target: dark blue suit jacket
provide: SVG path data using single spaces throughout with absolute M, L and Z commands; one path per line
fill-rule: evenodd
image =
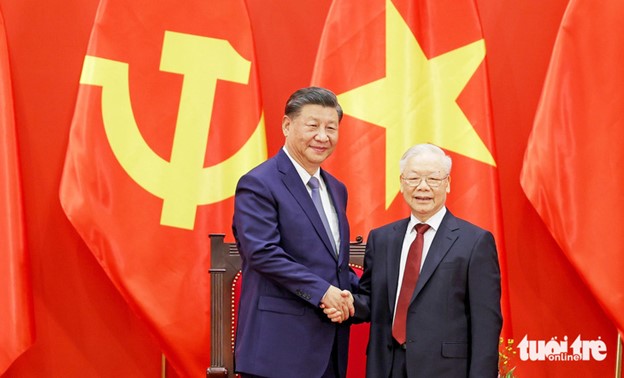
M 235 370 L 239 372 L 269 377 L 320 377 L 326 369 L 336 336 L 341 371 L 344 377 L 347 362 L 349 325 L 330 323 L 319 307 L 322 297 L 331 284 L 342 289 L 355 290 L 358 277 L 349 269 L 349 227 L 346 216 L 347 191 L 345 186 L 325 171 L 321 173 L 338 216 L 341 244 L 337 258 L 319 215 L 306 188 L 294 166 L 284 151 L 280 150 L 278 154 L 260 165 L 241 178 L 236 188 L 233 230 L 242 259 L 242 283 L 235 350 Z
M 500 273 L 494 239 L 491 233 L 456 217 L 447 211 L 433 240 L 419 277 L 407 315 L 406 361 L 409 378 L 457 378 L 461 377 L 482 378 L 497 378 L 498 344 L 502 323 L 500 304 Z M 393 352 L 392 322 L 398 282 L 400 254 L 409 219 L 404 219 L 371 231 L 367 241 L 364 264 L 364 272 L 360 280 L 360 287 L 355 299 L 355 321 L 371 321 L 369 344 L 367 350 L 367 377 L 388 377 L 391 369 Z

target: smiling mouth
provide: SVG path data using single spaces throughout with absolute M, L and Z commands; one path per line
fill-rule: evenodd
M 318 152 L 323 152 L 327 150 L 327 149 L 328 148 L 324 147 L 311 146 L 309 147 Z

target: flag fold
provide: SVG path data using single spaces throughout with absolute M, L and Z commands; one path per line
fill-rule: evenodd
M 34 341 L 34 321 L 32 305 L 32 291 L 29 272 L 29 264 L 26 246 L 20 170 L 14 112 L 7 40 L 3 16 L 0 11 L 0 310 L 0 376 L 8 369 L 12 362 L 31 346 Z
M 621 168 L 624 164 L 624 71 L 621 66 L 624 59 L 624 2 L 617 0 L 594 2 L 590 0 L 572 0 L 569 4 L 561 24 L 525 154 L 521 175 L 521 184 L 526 194 L 562 250 L 620 331 L 624 331 L 624 240 L 621 236 L 621 228 L 624 223 L 624 195 L 620 186 L 624 181 L 624 173 Z

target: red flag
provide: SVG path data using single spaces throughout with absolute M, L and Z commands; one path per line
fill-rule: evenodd
M 336 0 L 332 4 L 321 41 L 312 82 L 335 90 L 346 115 L 341 124 L 340 146 L 328 161 L 327 168 L 346 182 L 350 196 L 348 214 L 353 235 L 366 235 L 370 229 L 409 215 L 409 210 L 399 194 L 400 183 L 399 160 L 407 149 L 417 143 L 430 142 L 443 148 L 453 157 L 452 188 L 447 205 L 453 213 L 491 231 L 496 238 L 503 277 L 503 313 L 505 321 L 503 335 L 510 336 L 510 316 L 507 293 L 505 255 L 500 200 L 485 58 L 486 50 L 476 7 L 472 0 L 379 0 L 368 2 L 365 8 L 357 0 Z
M 624 240 L 621 235 L 624 222 L 624 196 L 621 186 L 624 181 L 624 148 L 624 71 L 621 66 L 624 59 L 624 4 L 621 0 L 608 0 L 597 2 L 589 0 L 572 0 L 568 6 L 558 34 L 532 131 L 525 154 L 521 178 L 522 187 L 563 252 L 567 256 L 620 331 L 624 331 Z
M 209 364 L 209 252 L 208 233 L 230 231 L 232 198 L 238 177 L 266 158 L 266 142 L 249 18 L 243 0 L 187 1 L 182 7 L 178 1 L 121 0 L 101 0 L 80 79 L 81 85 L 71 129 L 60 191 L 61 203 L 68 217 L 126 301 L 147 324 L 176 370 L 183 376 L 203 376 Z
M 34 326 L 32 312 L 32 297 L 24 229 L 21 184 L 19 165 L 8 53 L 4 20 L 0 12 L 0 206 L 0 376 L 4 373 L 15 359 L 31 346 L 34 340 Z

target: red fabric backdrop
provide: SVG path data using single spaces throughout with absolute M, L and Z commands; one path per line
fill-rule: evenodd
M 4 15 L 9 53 L 22 177 L 27 240 L 30 256 L 36 335 L 35 343 L 4 373 L 6 377 L 59 376 L 68 377 L 103 376 L 155 377 L 161 372 L 161 350 L 142 320 L 131 310 L 66 217 L 59 203 L 59 185 L 78 91 L 80 74 L 98 4 L 98 0 L 0 0 L 0 7 Z M 496 0 L 478 0 L 477 5 L 486 41 L 498 172 L 500 177 L 501 200 L 514 336 L 519 340 L 526 334 L 533 340 L 548 340 L 553 337 L 601 339 L 607 343 L 608 357 L 602 362 L 524 362 L 514 359 L 518 375 L 525 377 L 605 377 L 614 375 L 616 330 L 557 245 L 521 189 L 519 179 L 522 160 L 535 115 L 551 53 L 567 0 L 503 2 Z M 247 0 L 255 44 L 262 98 L 266 114 L 268 154 L 273 155 L 283 143 L 279 123 L 285 100 L 292 90 L 310 84 L 316 52 L 331 1 L 277 0 L 273 1 Z

